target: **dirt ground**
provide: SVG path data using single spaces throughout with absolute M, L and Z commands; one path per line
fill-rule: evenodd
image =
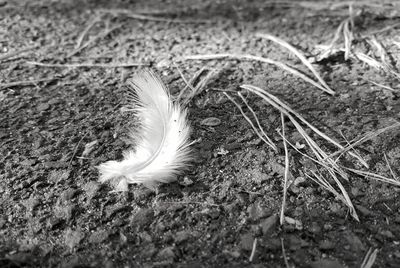
M 181 59 L 188 55 L 225 53 L 248 54 L 268 57 L 288 64 L 312 76 L 296 57 L 278 45 L 256 37 L 256 33 L 269 33 L 287 41 L 312 59 L 317 45 L 329 43 L 341 21 L 348 17 L 348 6 L 331 9 L 310 5 L 281 4 L 270 1 L 112 1 L 32 1 L 0 0 L 0 267 L 371 267 L 361 264 L 369 249 L 378 251 L 373 267 L 400 267 L 400 187 L 351 174 L 348 182 L 343 182 L 360 218 L 359 222 L 352 218 L 346 205 L 305 176 L 305 170 L 314 168 L 304 156 L 290 148 L 290 186 L 288 190 L 286 211 L 287 221 L 281 226 L 278 219 L 283 197 L 284 153 L 281 137 L 276 129 L 281 128 L 280 113 L 257 97 L 239 88 L 243 84 L 254 84 L 275 95 L 325 133 L 343 144 L 396 122 L 400 119 L 399 79 L 351 58 L 347 60 L 340 54 L 312 64 L 337 94 L 330 95 L 277 67 L 259 62 L 226 59 L 205 61 Z M 135 184 L 125 193 L 112 192 L 112 187 L 97 182 L 99 176 L 96 166 L 108 160 L 121 159 L 123 151 L 130 147 L 125 131 L 134 124 L 134 118 L 120 110 L 125 102 L 125 81 L 143 66 L 113 67 L 109 64 L 142 63 L 158 72 L 173 94 L 178 94 L 186 85 L 180 73 L 189 81 L 202 67 L 219 71 L 188 105 L 195 159 L 192 166 L 174 183 L 163 185 L 155 192 Z M 388 177 L 400 175 L 400 135 L 397 127 L 359 145 L 356 150 L 369 164 L 369 171 Z M 387 5 L 354 6 L 355 11 L 362 11 L 355 21 L 355 31 L 361 36 L 400 22 L 400 10 Z M 254 109 L 266 131 L 279 147 L 277 153 L 262 142 L 235 106 L 221 92 L 242 92 Z M 400 67 L 398 29 L 392 28 L 374 35 L 384 46 L 395 69 Z M 293 125 L 287 120 L 286 133 L 290 142 L 304 143 Z M 360 168 L 353 158 L 345 156 L 339 161 L 349 167 Z M 332 153 L 337 149 L 310 133 L 327 152 Z M 102 66 L 61 66 L 88 63 Z M 391 87 L 386 90 L 369 81 Z M 37 64 L 59 64 L 50 67 Z

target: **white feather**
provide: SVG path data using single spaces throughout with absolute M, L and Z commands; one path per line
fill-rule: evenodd
M 125 192 L 128 188 L 128 184 L 136 183 L 140 183 L 150 188 L 154 188 L 157 183 L 167 183 L 175 180 L 182 168 L 186 167 L 190 159 L 189 139 L 190 129 L 186 119 L 186 110 L 182 110 L 180 106 L 172 102 L 167 89 L 160 80 L 152 71 L 147 71 L 140 74 L 133 79 L 130 84 L 131 88 L 135 92 L 129 91 L 130 101 L 128 109 L 134 112 L 140 123 L 139 130 L 131 130 L 130 137 L 136 142 L 136 149 L 124 152 L 124 157 L 122 161 L 109 161 L 102 164 L 98 167 L 100 172 L 100 181 L 105 182 L 109 181 L 116 185 L 116 190 Z

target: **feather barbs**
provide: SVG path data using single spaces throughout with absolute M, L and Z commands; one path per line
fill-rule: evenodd
M 116 186 L 116 190 L 121 191 L 126 191 L 129 184 L 136 183 L 140 183 L 150 188 L 154 188 L 157 183 L 167 183 L 175 180 L 177 175 L 181 172 L 182 168 L 186 167 L 190 159 L 190 150 L 188 141 L 190 133 L 190 129 L 186 117 L 186 110 L 182 109 L 179 104 L 173 103 L 167 89 L 158 77 L 152 71 L 146 71 L 137 75 L 130 83 L 130 90 L 128 93 L 128 110 L 132 111 L 139 121 L 140 125 L 138 129 L 130 131 L 130 135 L 136 144 L 136 149 L 125 152 L 122 161 L 109 161 L 98 166 L 100 173 L 100 181 L 105 182 L 109 181 Z

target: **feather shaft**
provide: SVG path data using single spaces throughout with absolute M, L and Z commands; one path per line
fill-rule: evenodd
M 136 183 L 140 183 L 150 188 L 154 188 L 157 183 L 167 183 L 175 180 L 177 175 L 187 166 L 191 158 L 188 138 L 189 140 L 190 129 L 186 117 L 186 110 L 181 108 L 178 104 L 172 102 L 167 89 L 158 77 L 152 71 L 146 71 L 133 78 L 130 84 L 131 90 L 128 94 L 129 102 L 127 109 L 133 112 L 135 116 L 139 119 L 140 125 L 137 131 L 131 130 L 130 136 L 136 143 L 136 149 L 128 151 L 124 153 L 124 157 L 122 161 L 109 161 L 102 164 L 98 167 L 100 174 L 100 182 L 110 182 L 116 186 L 116 190 L 121 191 L 126 191 L 129 184 Z

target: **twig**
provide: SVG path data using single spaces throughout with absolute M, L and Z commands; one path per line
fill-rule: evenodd
M 276 61 L 271 59 L 247 54 L 231 54 L 227 53 L 223 54 L 216 54 L 194 55 L 184 57 L 185 60 L 209 60 L 224 59 L 226 58 L 236 60 L 243 60 L 258 61 L 277 66 L 284 70 L 285 70 L 291 73 L 309 83 L 317 87 L 327 93 L 328 93 L 334 96 L 335 92 L 326 88 L 299 71 L 281 62 Z
M 400 23 L 395 23 L 395 24 L 387 26 L 383 28 L 378 30 L 372 31 L 363 36 L 363 38 L 365 38 L 369 36 L 379 34 L 397 27 L 398 26 L 400 26 Z
M 300 60 L 314 75 L 320 83 L 321 85 L 325 87 L 327 91 L 333 92 L 333 91 L 326 83 L 315 69 L 302 53 L 291 45 L 285 41 L 275 36 L 269 34 L 265 34 L 257 33 L 256 36 L 262 38 L 267 39 L 276 43 L 284 47 L 290 51 L 297 56 Z
M 132 12 L 128 10 L 122 9 L 98 9 L 98 11 L 111 14 L 115 16 L 122 14 L 129 18 L 140 20 L 154 21 L 158 22 L 175 23 L 208 23 L 211 21 L 203 20 L 189 20 L 173 19 L 163 18 L 152 16 L 135 13 Z
M 96 23 L 101 21 L 101 16 L 96 16 L 87 26 L 82 32 L 78 38 L 77 41 L 75 48 L 76 49 L 77 49 L 82 46 L 81 45 L 83 41 L 83 40 L 89 31 Z
M 381 175 L 370 172 L 359 170 L 354 169 L 346 167 L 341 167 L 352 172 L 356 174 L 367 178 L 370 177 L 378 181 L 380 181 L 384 182 L 398 186 L 400 186 L 400 181 L 393 179 L 388 178 Z
M 283 254 L 284 261 L 286 268 L 290 268 L 286 254 L 286 251 L 285 250 L 283 238 L 281 238 L 281 242 L 282 256 Z
M 390 163 L 385 153 L 383 154 L 388 167 L 390 171 L 393 178 L 393 179 L 397 180 L 396 176 L 394 172 L 391 167 Z
M 361 265 L 360 264 L 360 268 L 372 268 L 373 265 L 376 259 L 378 251 L 378 249 L 371 250 L 373 249 L 371 248 L 369 248 L 365 256 Z
M 287 185 L 289 174 L 289 154 L 286 142 L 285 135 L 285 128 L 284 119 L 284 115 L 281 111 L 282 134 L 284 150 L 285 152 L 285 162 L 284 181 L 283 198 L 282 205 L 280 215 L 280 224 L 283 225 L 284 223 L 284 214 L 286 206 L 287 189 Z
M 344 147 L 334 140 L 322 132 L 311 124 L 306 120 L 302 116 L 292 109 L 289 106 L 273 95 L 262 89 L 261 88 L 250 85 L 242 85 L 241 88 L 243 88 L 255 93 L 256 94 L 263 98 L 267 101 L 273 106 L 278 109 L 283 108 L 288 114 L 290 113 L 294 114 L 297 118 L 305 124 L 312 130 L 321 137 L 326 140 L 340 149 L 344 149 Z M 350 155 L 356 158 L 360 161 L 361 164 L 368 168 L 368 164 L 363 159 L 351 152 L 349 152 Z
M 6 54 L 0 56 L 0 62 L 6 60 L 10 58 L 26 52 L 34 49 L 38 47 L 38 45 L 36 45 L 29 47 L 25 48 L 12 52 L 10 52 Z
M 66 68 L 70 68 L 91 67 L 110 68 L 127 67 L 148 66 L 151 64 L 145 63 L 118 63 L 102 64 L 88 63 L 84 63 L 58 64 L 54 64 L 44 63 L 32 61 L 26 61 L 27 64 L 39 66 L 44 67 L 49 67 Z
M 34 85 L 37 83 L 44 82 L 48 82 L 58 79 L 56 78 L 52 78 L 48 79 L 43 79 L 31 80 L 19 81 L 2 84 L 0 84 L 0 89 L 4 89 L 12 87 L 21 86 Z
M 334 153 L 331 154 L 327 157 L 331 158 L 339 154 L 341 154 L 350 150 L 356 146 L 357 146 L 377 136 L 389 130 L 400 126 L 400 122 L 397 122 L 392 125 L 382 128 L 374 132 L 366 134 L 366 135 L 357 141 L 345 147 L 343 147 L 339 150 Z
M 67 57 L 71 57 L 77 54 L 85 48 L 89 46 L 90 44 L 95 42 L 96 41 L 106 37 L 108 35 L 115 30 L 121 27 L 122 25 L 123 24 L 119 24 L 109 29 L 106 29 L 106 31 L 90 39 L 85 43 L 81 46 L 77 48 L 68 54 Z
M 243 96 L 239 91 L 238 93 L 237 93 L 242 100 L 253 115 L 254 118 L 256 122 L 259 129 L 263 135 L 268 141 L 269 143 L 273 145 L 273 149 L 277 152 L 278 150 L 275 144 L 274 143 L 265 132 L 259 121 L 258 117 L 257 117 L 255 112 L 254 111 Z
M 79 146 L 82 141 L 86 136 L 88 133 L 86 132 L 78 142 L 74 149 L 74 150 L 68 165 L 68 169 L 70 168 L 73 160 L 75 156 L 76 155 L 79 148 Z
M 256 250 L 257 244 L 257 238 L 254 238 L 252 249 L 251 254 L 249 258 L 249 262 L 252 262 L 254 258 Z
M 250 118 L 245 114 L 243 110 L 237 102 L 229 95 L 225 92 L 222 93 L 238 108 L 242 115 L 245 119 L 251 126 L 257 135 L 261 140 L 272 148 L 276 151 L 277 151 L 277 148 L 275 144 L 266 136 L 267 140 L 261 135 L 254 125 Z
M 368 81 L 368 82 L 373 84 L 381 88 L 386 89 L 390 91 L 395 92 L 399 90 L 396 90 L 388 86 L 381 84 L 375 82 L 367 79 L 366 81 Z

